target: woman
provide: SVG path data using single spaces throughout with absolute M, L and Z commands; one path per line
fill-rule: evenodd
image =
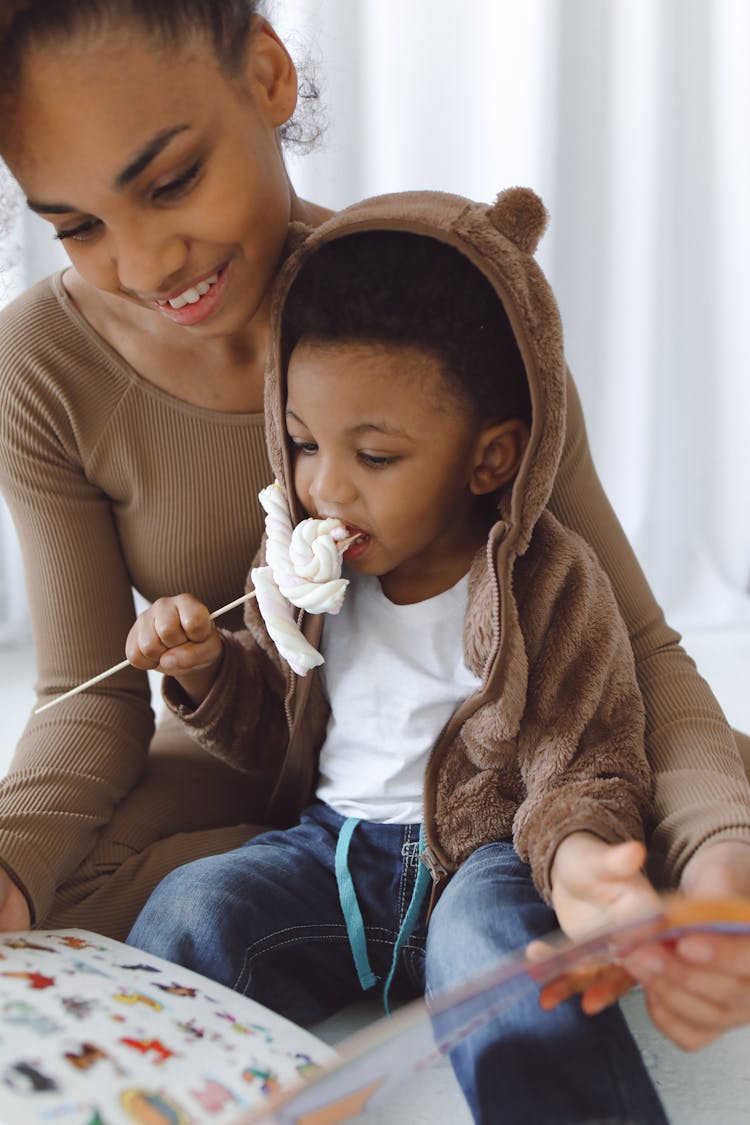
M 71 256 L 72 269 L 37 286 L 6 311 L 0 324 L 0 478 L 24 549 L 42 699 L 52 697 L 119 660 L 134 615 L 132 587 L 150 600 L 169 590 L 189 589 L 208 605 L 221 606 L 239 594 L 262 528 L 256 492 L 269 481 L 261 416 L 269 293 L 293 223 L 319 224 L 328 212 L 295 196 L 284 165 L 279 135 L 294 112 L 297 90 L 294 66 L 273 30 L 246 0 L 72 0 L 64 5 L 3 4 L 0 150 L 34 210 L 52 223 Z M 156 734 L 145 675 L 132 669 L 30 720 L 0 793 L 0 928 L 83 925 L 122 938 L 150 890 L 167 871 L 189 859 L 234 847 L 262 825 L 271 777 L 231 774 L 164 726 Z M 657 776 L 657 820 L 652 845 L 655 874 L 675 876 L 689 893 L 750 892 L 750 797 L 734 738 L 709 690 L 665 624 L 601 490 L 591 464 L 578 398 L 571 387 L 566 449 L 553 506 L 560 519 L 589 538 L 612 578 L 633 641 L 649 722 L 648 752 Z M 655 1019 L 677 1042 L 695 1047 L 750 1016 L 750 941 L 693 939 L 679 955 L 644 949 L 634 970 L 647 981 Z

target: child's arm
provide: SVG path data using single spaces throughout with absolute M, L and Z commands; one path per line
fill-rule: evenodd
M 161 671 L 165 676 L 161 691 L 166 704 L 190 730 L 205 750 L 243 770 L 277 768 L 289 734 L 283 704 L 285 681 L 280 665 L 272 660 L 249 628 L 230 633 L 216 627 L 207 607 L 187 593 L 158 600 L 138 617 L 128 636 L 125 651 L 130 662 L 139 668 Z
M 199 706 L 207 696 L 216 679 L 223 653 L 222 640 L 206 606 L 189 594 L 181 594 L 173 597 L 162 597 L 139 615 L 126 639 L 126 657 L 133 666 L 145 670 L 156 670 L 175 679 L 194 707 Z
M 588 546 L 546 513 L 538 522 L 530 550 L 516 564 L 519 615 L 528 662 L 528 691 L 517 743 L 519 763 L 526 793 L 514 819 L 514 842 L 520 855 L 529 862 L 537 889 L 548 901 L 552 900 L 551 869 L 562 841 L 576 832 L 591 833 L 607 845 L 643 840 L 652 800 L 652 781 L 644 744 L 644 709 L 635 674 L 633 653 L 608 580 Z

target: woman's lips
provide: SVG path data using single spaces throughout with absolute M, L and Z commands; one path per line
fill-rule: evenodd
M 193 286 L 188 287 L 169 300 L 160 300 L 153 303 L 159 312 L 172 322 L 184 326 L 191 326 L 201 323 L 213 315 L 225 289 L 229 265 L 226 265 Z

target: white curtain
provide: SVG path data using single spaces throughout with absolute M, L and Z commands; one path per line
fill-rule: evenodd
M 750 138 L 746 124 L 750 95 L 750 3 L 739 0 L 461 0 L 279 0 L 271 9 L 279 30 L 296 29 L 298 44 L 317 60 L 329 122 L 327 141 L 315 154 L 289 162 L 300 193 L 337 208 L 365 194 L 408 188 L 437 188 L 490 200 L 501 187 L 525 183 L 540 192 L 552 216 L 539 256 L 562 306 L 568 358 L 582 395 L 594 456 L 602 481 L 662 604 L 678 627 L 750 621 L 750 443 L 746 419 L 750 416 L 750 286 L 746 273 L 750 252 Z
M 750 143 L 746 122 L 750 96 L 750 4 L 745 0 L 396 0 L 274 0 L 265 7 L 299 61 L 309 54 L 321 84 L 327 131 L 315 152 L 288 158 L 299 194 L 336 208 L 373 193 L 411 188 L 446 189 L 487 201 L 508 184 L 526 184 L 540 192 L 552 219 L 539 256 L 562 305 L 568 357 L 583 399 L 593 452 L 603 483 L 662 604 L 678 628 L 750 621 L 750 439 L 746 420 L 750 415 L 750 285 L 745 274 L 750 255 Z M 36 230 L 25 218 L 22 233 L 27 259 L 27 282 L 44 271 Z M 2 239 L 12 247 L 19 239 L 17 218 Z M 12 568 L 3 562 L 3 587 L 14 581 Z M 18 605 L 17 591 L 4 605 Z

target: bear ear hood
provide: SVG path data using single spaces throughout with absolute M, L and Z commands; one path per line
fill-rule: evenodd
M 532 419 L 530 440 L 514 482 L 500 492 L 498 502 L 499 515 L 506 525 L 505 537 L 514 555 L 525 553 L 537 519 L 548 502 L 562 451 L 565 428 L 565 366 L 562 331 L 557 305 L 548 282 L 532 256 L 547 226 L 547 213 L 541 200 L 530 188 L 512 187 L 500 192 L 492 204 L 478 203 L 454 194 L 426 191 L 397 193 L 374 197 L 348 207 L 311 231 L 295 223 L 290 230 L 288 257 L 279 274 L 271 309 L 271 340 L 265 386 L 266 431 L 272 469 L 279 481 L 290 481 L 290 462 L 284 418 L 285 394 L 281 329 L 284 301 L 293 281 L 307 259 L 326 243 L 356 233 L 381 230 L 400 230 L 444 241 L 464 254 L 488 278 L 505 310 L 523 360 L 531 397 Z M 292 502 L 292 514 L 296 521 L 303 517 Z M 498 387 L 504 373 L 498 369 Z
M 547 226 L 548 214 L 540 198 L 532 190 L 522 187 L 513 187 L 500 192 L 491 206 L 487 208 L 487 217 L 496 230 L 526 254 L 534 254 Z

